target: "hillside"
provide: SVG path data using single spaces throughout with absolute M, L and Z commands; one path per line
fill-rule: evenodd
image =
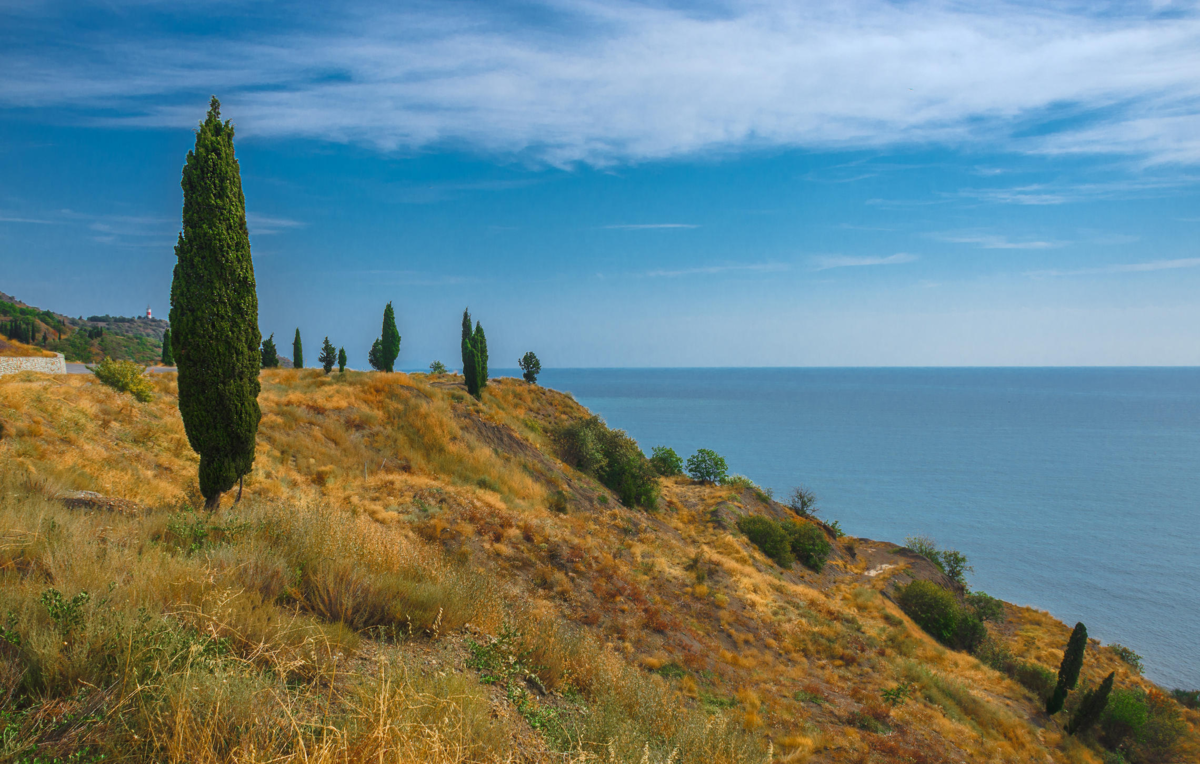
M 20 340 L 53 352 L 63 353 L 68 362 L 95 362 L 107 357 L 119 360 L 130 360 L 145 365 L 157 364 L 161 358 L 163 336 L 170 323 L 165 320 L 104 315 L 74 318 L 26 304 L 0 291 L 0 337 Z M 0 354 L 10 354 L 0 346 Z
M 239 505 L 230 494 L 214 517 L 197 513 L 196 461 L 178 415 L 174 374 L 154 375 L 155 400 L 143 405 L 87 376 L 15 375 L 0 383 L 0 615 L 0 698 L 9 700 L 0 720 L 0 761 L 34 760 L 218 762 L 585 761 L 674 762 L 1101 762 L 1098 743 L 1064 734 L 1065 713 L 1048 719 L 1034 690 L 925 634 L 894 602 L 896 587 L 917 578 L 955 587 L 928 559 L 890 543 L 841 536 L 818 524 L 833 549 L 823 571 L 776 566 L 736 528 L 741 516 L 794 517 L 793 511 L 749 484 L 701 485 L 682 477 L 662 478 L 658 511 L 628 509 L 594 479 L 563 464 L 549 433 L 590 415 L 569 396 L 511 379 L 492 380 L 480 403 L 466 395 L 457 376 L 265 370 L 257 458 Z M 1177 722 L 1172 746 L 1130 750 L 1141 761 L 1197 761 L 1200 715 L 1163 696 L 1113 650 L 1093 642 L 1087 648 L 1080 689 L 1115 671 L 1120 687 L 1142 689 Z M 1003 620 L 987 626 L 993 640 L 1017 661 L 1057 670 L 1070 629 L 1043 612 L 1003 604 Z

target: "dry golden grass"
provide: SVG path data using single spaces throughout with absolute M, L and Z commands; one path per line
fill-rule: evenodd
M 24 343 L 11 339 L 0 338 L 0 356 L 19 357 L 55 357 L 55 353 L 36 346 Z
M 782 571 L 739 536 L 711 520 L 716 506 L 762 506 L 730 489 L 664 479 L 660 512 L 623 509 L 603 487 L 558 462 L 544 433 L 585 412 L 569 397 L 515 380 L 495 380 L 479 402 L 465 395 L 454 376 L 264 371 L 258 450 L 243 502 L 212 517 L 197 515 L 196 464 L 176 409 L 174 375 L 155 375 L 156 398 L 143 405 L 84 376 L 23 375 L 0 382 L 0 610 L 14 615 L 4 628 L 23 636 L 19 652 L 0 647 L 0 694 L 22 698 L 15 751 L 48 756 L 102 750 L 129 761 L 556 761 L 739 762 L 782 761 L 1087 761 L 1094 754 L 1045 717 L 1028 691 L 969 656 L 945 649 L 914 626 L 881 592 L 905 566 L 871 578 L 864 558 L 831 560 L 824 573 Z M 1017 656 L 1056 668 L 1068 627 L 1037 611 L 1014 609 L 996 636 Z M 511 629 L 511 655 L 538 678 L 515 696 L 467 666 L 468 643 Z M 52 497 L 71 489 L 91 490 L 142 505 L 132 516 L 66 509 Z M 1117 668 L 1121 682 L 1146 686 L 1107 650 L 1089 650 L 1085 681 Z M 74 627 L 42 603 L 51 588 L 69 599 L 87 591 Z M 917 688 L 911 701 L 888 709 L 880 694 L 904 681 Z M 548 498 L 561 490 L 571 495 L 567 514 L 548 511 Z M 47 719 L 86 719 L 65 729 Z M 857 540 L 856 555 L 867 555 L 873 542 Z

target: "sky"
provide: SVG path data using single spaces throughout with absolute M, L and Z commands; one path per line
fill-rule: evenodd
M 312 357 L 326 335 L 361 369 L 390 300 L 403 338 L 398 367 L 421 368 L 438 359 L 455 368 L 463 307 L 486 327 L 492 368 L 510 367 L 529 349 L 548 367 L 1198 365 L 1200 360 L 1200 5 L 1196 2 L 704 2 L 349 2 L 337 4 L 109 2 L 93 4 L 0 0 L 0 291 L 69 315 L 167 313 L 182 201 L 181 168 L 214 93 L 234 125 L 259 295 L 261 328 L 287 356 L 297 327 Z

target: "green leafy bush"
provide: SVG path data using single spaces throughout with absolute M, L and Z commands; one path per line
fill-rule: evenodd
M 1004 620 L 1004 611 L 1003 602 L 983 592 L 973 592 L 967 594 L 965 598 L 967 605 L 980 620 L 998 622 Z
M 1131 667 L 1136 672 L 1139 674 L 1143 671 L 1142 657 L 1130 648 L 1118 643 L 1114 643 L 1108 646 L 1120 659 Z
M 752 480 L 745 476 L 736 474 L 723 477 L 720 481 L 721 485 L 728 486 L 743 490 L 757 488 Z
M 929 634 L 945 644 L 954 644 L 958 629 L 960 608 L 954 595 L 942 587 L 929 581 L 918 579 L 899 589 L 896 601 L 904 612 Z
M 936 567 L 960 585 L 966 586 L 966 574 L 974 570 L 968 563 L 966 556 L 955 550 L 941 550 L 933 540 L 926 536 L 906 537 L 905 543 L 906 547 L 930 560 Z
M 803 565 L 817 572 L 821 571 L 831 551 L 832 546 L 823 530 L 813 523 L 790 520 L 780 524 L 789 538 L 792 553 Z
M 1054 671 L 1037 663 L 1023 661 L 1019 661 L 1014 664 L 1011 675 L 1013 679 L 1032 692 L 1043 702 L 1049 699 L 1054 690 L 1057 678 Z
M 1149 718 L 1149 708 L 1145 693 L 1136 689 L 1116 688 L 1111 694 L 1099 722 L 1100 728 L 1100 739 L 1105 746 L 1111 749 L 1122 747 L 1128 740 L 1136 739 Z
M 666 446 L 655 446 L 652 451 L 650 462 L 658 474 L 665 477 L 673 476 L 682 474 L 684 465 L 682 458 L 671 448 Z
M 90 370 L 104 384 L 119 391 L 129 393 L 140 402 L 148 402 L 153 399 L 153 389 L 149 381 L 144 377 L 144 367 L 130 361 L 118 361 L 107 357 Z
M 687 460 L 687 472 L 694 480 L 705 483 L 718 484 L 725 478 L 727 471 L 727 464 L 723 457 L 709 449 L 700 449 Z
M 741 518 L 736 525 L 748 538 L 758 548 L 781 567 L 790 568 L 795 559 L 792 550 L 790 537 L 780 524 L 769 518 L 757 515 L 752 515 Z
M 561 458 L 576 469 L 591 475 L 616 493 L 624 505 L 654 509 L 657 505 L 659 490 L 656 471 L 641 451 L 636 442 L 623 431 L 609 429 L 599 417 L 593 416 L 560 427 L 553 431 L 552 437 Z

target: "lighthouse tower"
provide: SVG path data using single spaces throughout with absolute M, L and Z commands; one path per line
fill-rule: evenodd
M 151 311 L 150 306 L 147 307 L 146 316 L 147 320 L 148 320 L 152 319 L 152 315 Z

